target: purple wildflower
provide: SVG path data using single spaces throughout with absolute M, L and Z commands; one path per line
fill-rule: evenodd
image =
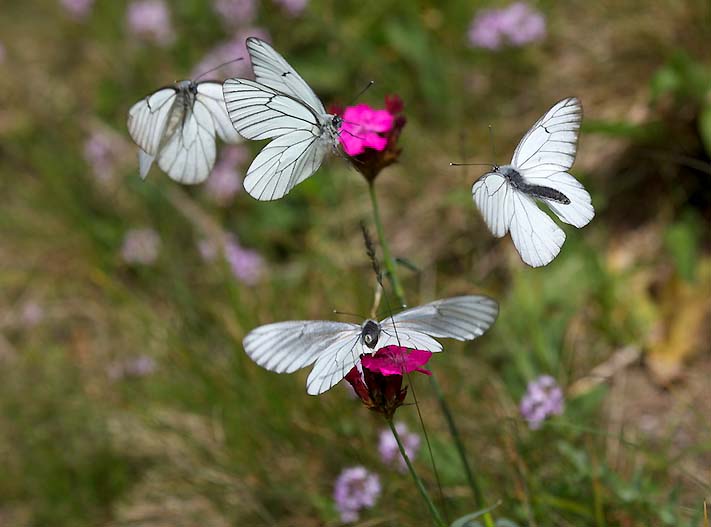
M 275 0 L 275 2 L 281 5 L 290 15 L 295 17 L 301 14 L 307 6 L 309 0 Z
M 341 516 L 341 521 L 345 523 L 351 523 L 358 520 L 360 511 L 374 506 L 381 492 L 381 484 L 378 476 L 361 466 L 357 466 L 344 469 L 335 482 L 333 495 L 336 506 Z
M 26 328 L 34 327 L 43 321 L 45 317 L 45 310 L 40 304 L 35 301 L 28 301 L 22 305 L 20 312 L 20 321 L 22 326 Z
M 200 255 L 204 262 L 210 263 L 215 261 L 218 255 L 219 247 L 217 243 L 210 239 L 205 238 L 198 241 L 197 245 L 198 251 Z
M 251 76 L 252 74 L 246 46 L 246 37 L 253 36 L 266 41 L 270 40 L 269 34 L 264 29 L 258 28 L 248 28 L 238 31 L 231 40 L 222 43 L 218 45 L 206 54 L 200 62 L 194 68 L 192 74 L 192 78 L 196 78 L 208 71 L 212 70 L 217 67 L 222 66 L 210 74 L 210 78 L 221 78 L 237 76 Z M 240 58 L 244 59 L 236 62 L 230 62 Z
M 77 21 L 85 19 L 89 14 L 95 0 L 60 0 L 61 5 L 69 16 Z
M 113 179 L 118 158 L 121 154 L 120 150 L 120 146 L 114 136 L 102 131 L 92 131 L 90 135 L 85 141 L 83 151 L 84 159 L 91 168 L 95 178 L 102 183 L 106 183 Z
M 127 21 L 129 30 L 136 36 L 148 41 L 164 46 L 171 44 L 175 39 L 174 31 L 172 26 L 170 13 L 166 3 L 162 0 L 135 0 L 128 6 L 127 15 Z
M 378 451 L 384 464 L 392 466 L 396 464 L 398 469 L 403 472 L 407 472 L 407 466 L 404 459 L 401 454 L 396 440 L 390 429 L 388 428 L 382 430 L 379 437 Z M 420 447 L 421 440 L 420 436 L 415 433 L 410 432 L 406 424 L 402 422 L 397 422 L 395 427 L 400 437 L 407 456 L 412 460 L 416 455 Z
M 257 0 L 214 0 L 213 5 L 214 9 L 220 16 L 226 25 L 233 27 L 251 23 L 256 17 L 258 7 Z
M 121 250 L 122 259 L 129 264 L 135 264 L 148 265 L 154 263 L 158 257 L 161 243 L 160 237 L 156 231 L 150 228 L 130 229 L 125 235 Z
M 508 45 L 517 47 L 542 40 L 546 33 L 546 24 L 544 15 L 524 2 L 515 2 L 507 7 L 500 9 L 494 9 L 482 10 L 471 23 L 468 35 L 471 46 L 496 50 Z
M 242 177 L 238 170 L 238 166 L 245 161 L 247 154 L 245 147 L 241 146 L 231 146 L 223 150 L 214 168 L 210 177 L 206 183 L 205 190 L 208 196 L 213 202 L 222 207 L 230 205 L 236 194 L 242 189 Z
M 260 254 L 254 250 L 242 247 L 236 239 L 232 238 L 225 243 L 224 250 L 224 256 L 230 267 L 234 276 L 240 281 L 248 285 L 256 285 L 262 277 L 264 269 L 264 261 Z
M 564 398 L 562 390 L 551 376 L 545 375 L 539 377 L 528 384 L 527 390 L 520 404 L 520 410 L 523 417 L 528 423 L 530 428 L 534 430 L 540 428 L 542 424 L 549 416 L 562 414 L 564 409 Z
M 156 362 L 152 357 L 144 355 L 121 361 L 112 362 L 107 368 L 107 375 L 113 380 L 130 377 L 144 377 L 154 372 L 156 368 Z

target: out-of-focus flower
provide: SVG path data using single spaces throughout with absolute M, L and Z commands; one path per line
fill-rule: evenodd
M 45 311 L 43 307 L 35 301 L 28 301 L 22 305 L 19 316 L 21 325 L 26 328 L 34 327 L 43 321 L 45 317 Z
M 360 511 L 373 507 L 377 501 L 382 489 L 379 477 L 362 466 L 356 466 L 344 469 L 335 481 L 333 497 L 337 508 L 341 516 L 341 521 L 345 523 L 352 523 L 359 519 Z
M 242 146 L 231 146 L 223 150 L 205 186 L 205 190 L 209 198 L 219 206 L 227 206 L 231 204 L 236 194 L 242 187 L 242 178 L 238 170 L 238 166 L 245 161 L 247 154 L 246 149 Z
M 549 416 L 562 414 L 564 409 L 564 398 L 562 390 L 551 376 L 545 375 L 539 377 L 528 384 L 527 390 L 520 403 L 520 410 L 522 415 L 529 425 L 530 429 L 538 429 Z
M 166 3 L 162 0 L 135 0 L 128 6 L 127 15 L 127 21 L 129 30 L 136 36 L 142 39 L 153 42 L 159 45 L 164 46 L 171 44 L 175 39 L 175 35 L 172 25 L 170 12 Z
M 341 113 L 336 109 L 343 119 L 343 123 L 340 129 L 339 139 L 345 152 L 349 155 L 353 166 L 366 177 L 367 181 L 373 181 L 384 168 L 396 162 L 401 152 L 397 143 L 402 129 L 407 122 L 402 113 L 404 106 L 402 101 L 398 96 L 390 95 L 385 98 L 385 110 L 376 110 L 364 104 L 348 107 Z
M 231 40 L 219 44 L 207 53 L 203 58 L 193 69 L 192 78 L 196 78 L 208 71 L 218 68 L 211 72 L 208 77 L 218 79 L 236 76 L 252 76 L 249 57 L 246 47 L 246 38 L 252 36 L 267 41 L 271 40 L 267 30 L 257 27 L 239 30 Z M 240 58 L 244 60 L 232 62 Z
M 262 277 L 264 272 L 264 261 L 260 254 L 254 250 L 242 247 L 236 239 L 230 239 L 225 243 L 224 250 L 224 256 L 236 278 L 247 285 L 256 285 Z
M 114 136 L 108 133 L 100 131 L 92 131 L 84 144 L 83 151 L 84 159 L 90 167 L 95 178 L 102 183 L 106 183 L 113 179 L 118 159 L 121 154 L 121 146 L 117 141 Z
M 407 466 L 401 453 L 396 439 L 391 430 L 388 428 L 381 431 L 379 438 L 378 450 L 382 461 L 387 465 L 391 466 L 396 465 L 399 470 L 403 472 L 407 471 Z M 419 450 L 421 442 L 420 436 L 415 433 L 410 432 L 406 424 L 402 422 L 395 423 L 396 430 L 399 435 L 408 458 L 412 460 L 416 455 Z
M 201 257 L 205 262 L 210 263 L 215 261 L 218 255 L 219 251 L 219 247 L 217 243 L 210 239 L 205 238 L 198 241 L 197 245 L 198 251 Z
M 301 14 L 304 10 L 308 4 L 308 0 L 275 0 L 276 3 L 281 5 L 291 16 L 297 16 Z
M 160 249 L 161 241 L 157 232 L 150 228 L 138 228 L 127 231 L 124 238 L 121 250 L 121 256 L 125 263 L 132 264 L 148 265 L 155 262 L 158 257 Z
M 345 377 L 365 406 L 372 410 L 383 414 L 387 419 L 391 419 L 398 407 L 402 405 L 407 394 L 407 387 L 402 387 L 403 377 L 406 373 L 417 372 L 432 375 L 429 371 L 422 368 L 431 358 L 432 352 L 407 348 L 391 345 L 380 349 L 371 355 L 362 355 L 359 363 L 351 369 Z
M 470 25 L 468 36 L 471 46 L 496 50 L 506 46 L 521 46 L 542 40 L 546 34 L 546 23 L 544 15 L 524 2 L 515 2 L 507 7 L 500 9 L 489 9 L 480 11 Z
M 107 375 L 113 380 L 118 380 L 122 378 L 133 377 L 144 377 L 154 372 L 156 368 L 156 362 L 152 357 L 144 355 L 139 356 L 122 361 L 116 361 L 111 363 L 107 368 Z
M 251 23 L 256 17 L 258 7 L 257 0 L 214 0 L 213 5 L 215 10 L 220 16 L 227 26 L 234 27 Z
M 60 0 L 61 5 L 70 17 L 76 20 L 83 20 L 89 15 L 94 2 L 94 0 Z

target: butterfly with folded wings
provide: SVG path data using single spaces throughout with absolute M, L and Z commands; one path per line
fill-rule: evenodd
M 146 177 L 154 161 L 157 160 L 159 167 L 174 180 L 186 184 L 202 183 L 209 175 L 215 163 L 216 153 L 216 133 L 225 143 L 238 143 L 241 138 L 230 122 L 224 102 L 221 83 L 212 81 L 200 81 L 184 80 L 158 90 L 133 105 L 129 111 L 128 128 L 130 135 L 139 148 L 139 167 L 141 178 Z
M 360 324 L 332 321 L 291 321 L 268 324 L 257 328 L 248 333 L 243 340 L 244 349 L 249 357 L 265 369 L 279 373 L 290 373 L 313 364 L 314 366 L 307 379 L 307 392 L 312 395 L 321 394 L 339 382 L 359 361 L 361 356 L 371 354 L 387 345 L 395 345 L 434 352 L 442 351 L 442 346 L 435 338 L 451 338 L 462 341 L 472 340 L 482 335 L 494 322 L 498 314 L 498 303 L 485 296 L 472 295 L 447 298 L 402 311 L 379 322 L 369 319 Z

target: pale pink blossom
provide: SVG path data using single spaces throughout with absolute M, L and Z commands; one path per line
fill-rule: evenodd
M 258 4 L 257 0 L 214 0 L 213 5 L 214 9 L 220 16 L 227 26 L 236 27 L 251 23 L 255 19 L 258 8 Z
M 152 42 L 162 46 L 166 46 L 174 42 L 175 36 L 171 20 L 171 15 L 167 5 L 163 0 L 135 0 L 128 6 L 127 15 L 127 21 L 129 30 L 136 36 L 144 40 Z
M 292 16 L 298 16 L 304 11 L 308 4 L 310 0 L 274 0 L 279 4 Z
M 239 166 L 246 161 L 248 153 L 244 146 L 240 145 L 238 146 L 230 146 L 223 149 L 219 158 L 205 186 L 205 191 L 208 197 L 216 204 L 223 207 L 230 205 L 234 199 L 235 195 L 242 189 L 242 176 Z
M 93 6 L 94 0 L 60 0 L 61 5 L 70 17 L 76 20 L 83 20 L 89 15 Z
M 157 259 L 159 254 L 161 243 L 160 237 L 154 229 L 148 228 L 136 228 L 126 232 L 121 249 L 121 258 L 128 264 L 148 265 L 154 263 Z

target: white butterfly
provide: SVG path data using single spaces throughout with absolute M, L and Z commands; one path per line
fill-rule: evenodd
M 229 116 L 234 126 L 241 135 L 252 140 L 273 139 L 256 157 L 247 172 L 244 182 L 244 187 L 250 195 L 259 200 L 268 201 L 278 199 L 290 192 L 292 188 L 312 175 L 320 166 L 328 151 L 338 148 L 338 132 L 342 122 L 339 116 L 328 114 L 321 102 L 299 74 L 267 43 L 251 36 L 246 43 L 257 82 L 238 78 L 229 79 L 223 84 L 224 96 Z
M 141 178 L 145 178 L 154 160 L 158 159 L 158 164 L 172 179 L 182 183 L 195 184 L 206 180 L 214 165 L 216 156 L 215 133 L 226 143 L 236 143 L 241 139 L 230 122 L 224 103 L 221 84 L 217 82 L 195 82 L 186 79 L 171 86 L 160 89 L 133 105 L 129 111 L 128 128 L 131 136 L 139 148 L 139 166 Z
M 524 262 L 533 267 L 543 266 L 551 262 L 558 254 L 565 239 L 565 234 L 548 215 L 538 207 L 535 200 L 545 202 L 561 221 L 580 228 L 589 223 L 594 216 L 591 198 L 580 182 L 566 172 L 572 166 L 575 159 L 577 138 L 582 118 L 582 108 L 578 98 L 567 98 L 557 103 L 533 125 L 520 142 L 509 165 L 498 166 L 474 183 L 472 188 L 473 198 L 481 212 L 490 231 L 497 237 L 503 237 L 509 230 L 515 246 Z
M 436 301 L 400 312 L 379 322 L 368 319 L 360 325 L 351 323 L 330 321 L 291 321 L 270 324 L 258 327 L 246 335 L 243 341 L 245 351 L 256 363 L 269 370 L 279 373 L 290 373 L 315 363 L 307 379 L 307 392 L 312 395 L 323 393 L 342 380 L 359 360 L 361 355 L 368 354 L 388 345 L 396 345 L 434 352 L 442 351 L 442 345 L 433 338 L 453 338 L 461 341 L 474 339 L 482 335 L 494 322 L 498 314 L 498 304 L 486 296 L 461 296 Z

